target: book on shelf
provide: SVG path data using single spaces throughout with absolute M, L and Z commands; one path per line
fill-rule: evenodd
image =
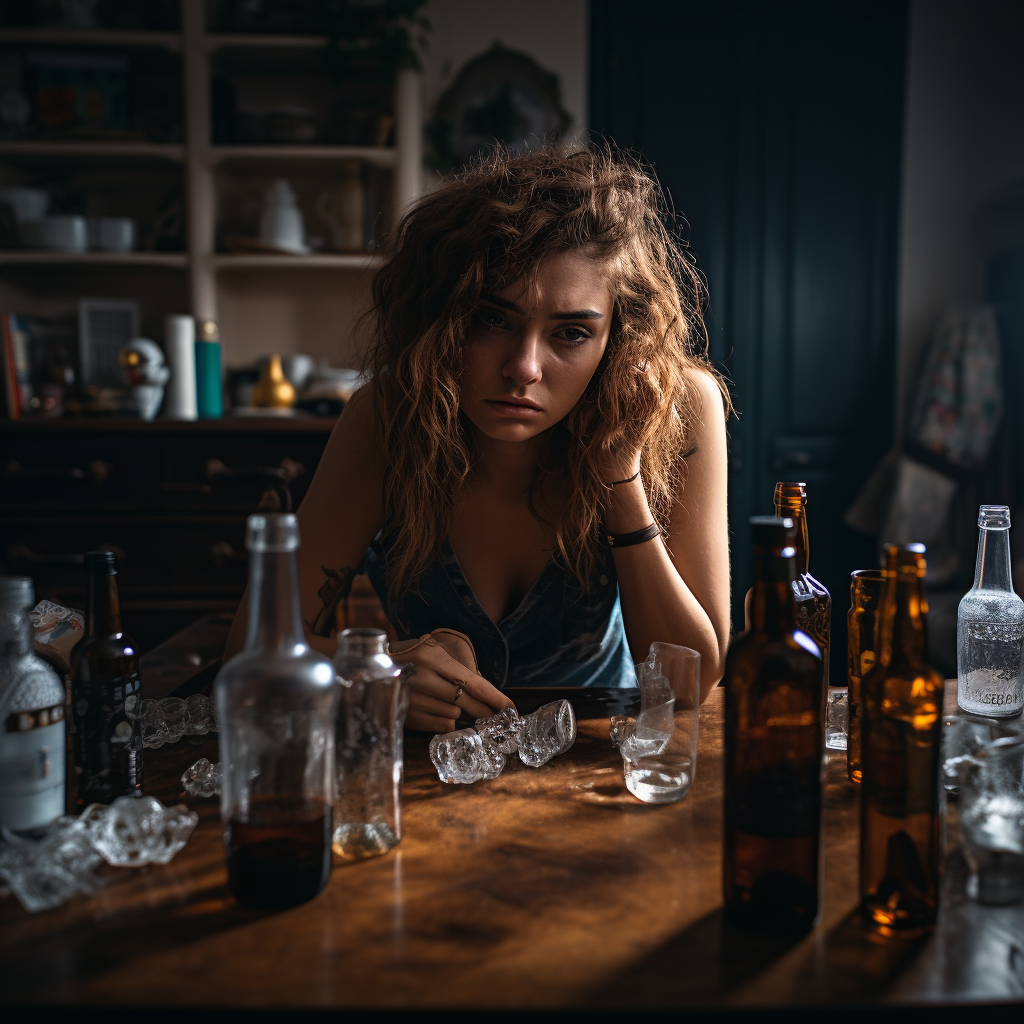
M 4 311 L 0 316 L 0 349 L 2 353 L 2 387 L 0 416 L 15 420 L 26 414 L 38 412 L 54 414 L 47 404 L 52 406 L 54 386 L 61 397 L 76 377 L 74 353 L 77 347 L 74 325 L 69 321 L 52 320 Z

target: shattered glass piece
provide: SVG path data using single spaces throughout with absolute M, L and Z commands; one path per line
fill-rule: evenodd
M 641 757 L 657 755 L 663 753 L 671 741 L 675 727 L 674 716 L 674 698 L 670 697 L 668 702 L 642 711 L 637 717 L 633 728 L 624 739 L 620 747 L 620 752 L 624 759 L 635 761 Z
M 219 725 L 216 715 L 215 707 L 208 697 L 202 694 L 193 694 L 185 700 L 187 712 L 187 721 L 185 731 L 186 735 L 205 735 L 210 732 L 219 732 Z
M 576 719 L 572 706 L 568 700 L 563 699 L 543 706 L 530 715 L 521 717 L 518 739 L 518 751 L 521 762 L 531 767 L 540 767 L 553 757 L 565 752 L 571 747 L 576 737 Z
M 182 698 L 163 698 L 159 703 L 166 733 L 166 738 L 165 742 L 173 744 L 179 741 L 185 733 L 188 717 L 187 705 Z
M 435 735 L 430 742 L 429 749 L 430 757 L 442 782 L 453 784 L 470 784 L 478 781 L 485 777 L 485 772 L 492 766 L 493 760 L 485 752 L 483 742 L 479 734 L 472 727 Z
M 155 797 L 147 796 L 138 797 L 120 796 L 110 805 L 94 839 L 94 846 L 111 865 L 118 866 L 137 866 L 149 863 L 168 863 L 185 844 L 198 822 L 198 815 L 181 805 L 167 809 Z
M 518 745 L 518 736 L 520 717 L 515 708 L 507 708 L 490 717 L 477 719 L 475 723 L 475 728 L 486 744 L 490 742 L 500 753 L 508 755 L 516 752 Z
M 615 750 L 619 750 L 622 744 L 632 732 L 636 724 L 636 718 L 624 715 L 611 716 L 609 723 L 609 738 L 611 743 Z
M 181 775 L 181 782 L 184 789 L 189 795 L 207 798 L 221 793 L 221 764 L 213 764 L 206 758 L 201 758 Z
M 169 735 L 161 707 L 161 702 L 147 699 L 140 702 L 139 707 L 139 716 L 141 720 L 144 746 L 148 748 L 159 748 L 166 743 Z
M 482 770 L 482 779 L 489 780 L 499 777 L 506 763 L 506 758 L 499 747 L 486 739 L 482 738 L 483 747 Z

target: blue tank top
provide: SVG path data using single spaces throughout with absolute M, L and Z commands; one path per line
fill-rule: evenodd
M 439 627 L 462 631 L 473 643 L 481 674 L 499 688 L 559 686 L 636 687 L 636 680 L 623 623 L 612 552 L 602 548 L 590 591 L 585 594 L 573 575 L 551 560 L 515 610 L 495 624 L 480 605 L 447 538 L 419 583 L 419 593 L 407 594 L 392 608 L 386 581 L 387 562 L 394 536 L 380 533 L 367 551 L 362 564 L 401 640 L 416 638 Z

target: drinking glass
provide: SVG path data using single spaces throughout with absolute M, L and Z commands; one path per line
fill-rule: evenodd
M 876 660 L 876 618 L 879 611 L 884 574 L 879 568 L 852 571 L 850 588 L 851 604 L 848 614 L 848 726 L 847 763 L 848 777 L 852 782 L 860 783 L 862 779 L 861 754 L 861 680 L 874 665 Z
M 618 717 L 612 720 L 610 734 L 623 759 L 624 780 L 629 791 L 644 802 L 657 804 L 677 802 L 685 797 L 693 783 L 697 754 L 700 698 L 700 656 L 695 650 L 656 641 L 651 645 L 647 659 L 636 670 L 641 696 L 641 710 L 635 719 Z

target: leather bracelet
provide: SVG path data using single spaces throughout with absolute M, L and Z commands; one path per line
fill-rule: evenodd
M 618 548 L 640 544 L 660 536 L 661 531 L 657 524 L 653 523 L 639 530 L 624 534 L 616 535 L 605 533 L 606 544 L 611 548 Z
M 607 483 L 603 485 L 609 488 L 612 488 L 616 486 L 629 483 L 637 479 L 641 475 L 639 470 L 628 478 Z

